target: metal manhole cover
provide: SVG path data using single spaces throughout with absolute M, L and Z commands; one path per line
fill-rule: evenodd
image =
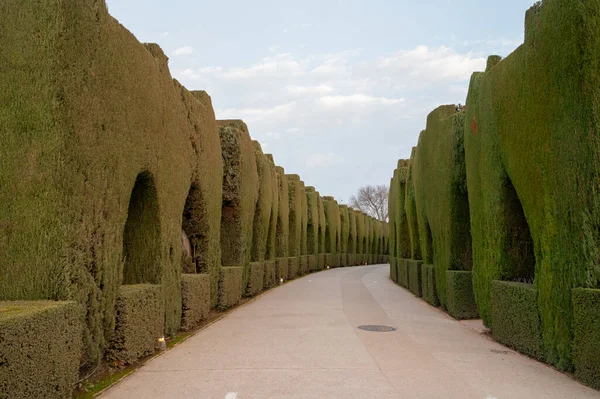
M 379 325 L 362 325 L 357 327 L 359 328 L 359 329 L 367 331 L 378 332 L 391 332 L 396 330 L 397 329 L 389 326 Z

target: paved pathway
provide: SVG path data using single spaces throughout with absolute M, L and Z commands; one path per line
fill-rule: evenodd
M 102 399 L 161 398 L 253 399 L 274 398 L 425 398 L 496 399 L 515 398 L 600 398 L 600 393 L 583 386 L 569 377 L 498 344 L 483 334 L 480 321 L 458 322 L 392 283 L 388 277 L 389 265 L 380 265 L 330 270 L 304 277 L 266 293 L 253 302 L 236 310 L 178 346 L 152 361 L 103 395 Z M 364 324 L 381 324 L 397 327 L 397 331 L 389 333 L 367 332 L 355 328 Z

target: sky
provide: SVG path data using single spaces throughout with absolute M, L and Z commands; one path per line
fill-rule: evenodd
M 439 105 L 465 103 L 471 72 L 484 70 L 487 56 L 493 54 L 507 56 L 523 42 L 525 12 L 536 0 L 506 0 L 502 1 L 460 0 L 407 1 L 403 0 L 223 0 L 219 1 L 177 0 L 107 0 L 109 12 L 142 42 L 158 43 L 167 55 L 172 76 L 190 90 L 206 90 L 212 99 L 217 119 L 242 119 L 247 123 L 250 133 L 287 173 L 299 174 L 307 186 L 314 186 L 324 196 L 334 196 L 340 203 L 347 203 L 358 188 L 370 184 L 388 184 L 398 160 L 408 158 L 429 113 Z

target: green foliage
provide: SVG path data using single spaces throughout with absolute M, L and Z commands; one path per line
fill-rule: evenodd
M 474 286 L 478 304 L 484 322 L 494 328 L 491 312 L 491 282 L 514 274 L 513 254 L 508 250 L 512 244 L 506 216 L 506 186 L 513 185 L 532 236 L 535 259 L 535 285 L 537 289 L 545 360 L 562 369 L 569 369 L 572 363 L 571 344 L 573 333 L 573 319 L 570 290 L 579 286 L 598 287 L 600 280 L 600 252 L 598 248 L 600 217 L 600 179 L 598 141 L 600 102 L 600 25 L 598 21 L 599 0 L 547 0 L 527 12 L 525 43 L 487 72 L 473 75 L 468 95 L 465 125 L 465 145 L 473 242 Z
M 423 261 L 407 260 L 406 263 L 408 271 L 408 287 L 410 291 L 418 297 L 422 297 L 422 271 L 421 269 Z
M 145 356 L 152 354 L 158 348 L 158 339 L 164 336 L 164 311 L 163 294 L 160 285 L 139 284 L 141 285 L 126 285 L 120 287 L 115 309 L 116 315 L 115 332 L 107 354 L 107 359 L 118 360 L 130 364 Z
M 420 251 L 425 262 L 435 265 L 436 271 L 436 287 L 446 287 L 446 270 L 472 270 L 472 263 L 469 206 L 466 179 L 464 148 L 464 112 L 457 112 L 456 105 L 445 105 L 437 108 L 429 114 L 426 129 L 420 134 L 418 146 L 413 153 L 412 166 L 412 178 L 415 188 L 417 224 L 419 229 Z M 446 306 L 446 290 L 440 290 L 438 296 L 442 306 Z
M 492 303 L 493 337 L 499 342 L 529 356 L 543 361 L 543 352 L 542 347 L 540 317 L 537 305 L 537 289 L 531 284 L 502 281 L 493 281 L 491 291 Z
M 288 183 L 288 179 L 283 168 L 278 166 L 276 168 L 278 179 L 278 201 L 279 207 L 276 226 L 276 257 L 279 258 L 285 257 L 286 259 L 288 255 L 289 225 L 289 204 Z
M 289 261 L 287 257 L 285 258 L 277 258 L 276 261 L 276 272 L 275 276 L 276 280 L 276 284 L 279 284 L 282 278 L 284 281 L 288 280 L 289 272 Z
M 447 309 L 449 314 L 456 319 L 471 319 L 478 318 L 478 310 L 474 295 L 472 282 L 473 278 L 473 273 L 468 271 L 464 271 L 446 270 L 446 285 Z
M 211 307 L 210 298 L 210 276 L 207 274 L 182 274 L 181 278 L 182 282 L 182 314 L 181 329 L 187 331 L 195 327 L 203 320 L 207 318 Z
M 264 263 L 264 273 L 263 288 L 268 289 L 273 287 L 277 285 L 277 278 L 276 261 L 268 261 Z
M 416 205 L 416 198 L 414 173 L 415 161 L 416 147 L 413 147 L 406 177 L 405 196 L 404 206 L 405 208 L 410 244 L 410 259 L 419 260 L 423 259 L 421 252 L 421 240 L 419 234 L 419 230 Z M 432 260 L 425 259 L 429 264 Z M 400 257 L 404 255 L 398 251 Z M 400 195 L 402 194 L 402 190 L 400 190 Z
M 254 296 L 263 290 L 265 267 L 264 262 L 251 262 L 249 266 L 249 277 L 248 282 L 245 289 L 244 296 L 249 297 Z
M 315 256 L 319 254 L 319 237 L 318 233 L 319 229 L 318 195 L 313 187 L 306 187 L 307 220 L 307 254 Z
M 422 295 L 424 300 L 433 306 L 436 307 L 440 306 L 440 300 L 439 302 L 438 292 L 436 288 L 436 269 L 434 265 L 427 265 L 423 264 L 421 268 L 422 274 Z
M 394 282 L 398 283 L 398 269 L 397 260 L 396 258 L 392 258 L 390 264 L 390 277 Z
M 302 218 L 302 198 L 305 197 L 300 180 L 299 175 L 290 175 L 286 175 L 288 183 L 289 217 L 288 251 L 288 255 L 293 257 L 300 256 L 301 250 Z
M 0 398 L 53 398 L 60 399 L 70 397 L 75 383 L 78 378 L 78 367 L 82 352 L 83 308 L 74 302 L 26 301 L 0 302 Z
M 326 222 L 325 247 L 326 253 L 340 253 L 341 249 L 341 219 L 339 206 L 333 197 L 323 197 L 324 213 Z
M 251 258 L 252 262 L 263 261 L 267 255 L 267 247 L 269 239 L 269 235 L 272 228 L 271 224 L 273 215 L 274 199 L 276 195 L 276 190 L 277 178 L 275 169 L 272 163 L 263 153 L 260 144 L 256 141 L 252 141 L 258 178 L 258 198 L 254 212 Z
M 226 310 L 238 304 L 241 299 L 242 294 L 244 267 L 223 267 L 220 269 L 219 292 L 217 308 L 222 311 Z
M 572 291 L 573 309 L 573 329 L 574 333 L 573 348 L 573 361 L 577 378 L 584 383 L 596 389 L 600 389 L 600 290 L 596 289 L 589 289 L 577 288 Z
M 397 261 L 397 266 L 398 274 L 397 281 L 398 279 L 398 284 L 408 289 L 409 287 L 409 275 L 408 260 L 406 259 L 398 258 Z
M 123 235 L 123 253 L 124 257 L 123 284 L 157 284 L 160 279 L 160 265 L 156 260 L 160 258 L 160 243 L 161 239 L 157 193 L 154 180 L 148 172 L 142 172 L 136 179 L 129 202 L 128 213 Z
M 0 268 L 0 298 L 9 300 L 30 299 L 74 300 L 86 308 L 83 362 L 88 366 L 96 363 L 114 331 L 114 308 L 119 286 L 123 278 L 123 237 L 131 194 L 137 177 L 146 170 L 154 179 L 160 236 L 157 245 L 145 249 L 156 254 L 145 267 L 143 279 L 160 281 L 164 294 L 166 333 L 177 331 L 181 318 L 181 218 L 191 183 L 197 182 L 205 203 L 207 252 L 203 255 L 209 272 L 217 278 L 220 261 L 219 237 L 222 173 L 221 149 L 210 98 L 203 92 L 189 92 L 171 77 L 167 67 L 167 58 L 157 45 L 142 45 L 108 13 L 104 2 L 66 2 L 47 1 L 25 4 L 21 1 L 7 0 L 2 3 L 0 60 L 4 67 L 0 72 L 0 205 L 0 252 L 7 267 Z M 213 294 L 216 302 L 216 278 L 213 282 Z
M 254 216 L 257 205 L 259 190 L 259 179 L 254 148 L 246 125 L 242 121 L 234 120 L 218 121 L 223 161 L 223 196 L 221 218 L 221 260 L 222 266 L 241 266 L 244 270 L 242 281 L 242 286 L 246 287 L 249 277 L 249 266 L 253 241 Z M 264 225 L 260 231 L 264 232 Z

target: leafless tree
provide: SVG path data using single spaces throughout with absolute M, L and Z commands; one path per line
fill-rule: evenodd
M 389 188 L 385 185 L 380 185 L 374 186 L 368 185 L 370 186 L 361 187 L 356 195 L 353 195 L 350 199 L 350 206 L 382 221 L 388 221 L 388 196 Z

